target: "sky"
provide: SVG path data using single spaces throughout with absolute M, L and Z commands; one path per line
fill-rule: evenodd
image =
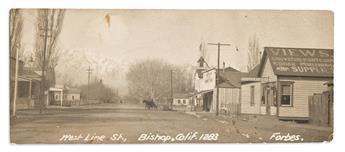
M 200 55 L 199 48 L 200 43 L 229 43 L 231 47 L 221 47 L 221 62 L 225 62 L 227 66 L 231 66 L 243 71 L 246 71 L 249 38 L 255 35 L 259 39 L 260 47 L 270 46 L 283 47 L 333 48 L 333 16 L 332 12 L 326 11 L 262 11 L 240 10 L 67 10 L 66 13 L 62 31 L 59 38 L 59 48 L 65 50 L 75 50 L 75 49 L 88 51 L 124 61 L 134 61 L 139 59 L 154 58 L 159 58 L 174 64 L 187 64 L 196 65 L 196 62 Z M 29 23 L 24 30 L 24 45 L 28 48 L 33 47 L 34 41 L 32 37 L 34 28 L 29 24 L 33 25 L 35 14 L 35 10 L 25 10 L 24 19 Z M 208 45 L 206 47 L 209 65 L 216 65 L 217 56 L 217 47 Z M 110 24 L 108 25 L 105 18 L 109 14 Z M 235 51 L 237 47 L 239 51 Z
M 114 61 L 109 63 L 125 63 L 121 66 L 127 66 L 138 61 L 148 59 L 159 59 L 177 65 L 191 65 L 196 66 L 201 53 L 199 49 L 201 43 L 205 43 L 206 55 L 206 62 L 211 66 L 217 66 L 217 46 L 207 45 L 207 43 L 227 43 L 231 45 L 222 47 L 221 48 L 220 64 L 224 62 L 226 67 L 230 66 L 243 72 L 247 71 L 249 39 L 255 35 L 258 38 L 261 50 L 267 46 L 273 47 L 318 48 L 333 49 L 334 34 L 333 27 L 333 13 L 329 11 L 316 11 L 240 10 L 127 10 L 124 9 L 110 10 L 67 9 L 65 16 L 63 26 L 58 42 L 58 48 L 64 52 L 81 51 L 88 55 L 92 55 L 97 59 L 110 59 Z M 24 50 L 24 54 L 30 54 L 34 50 L 35 38 L 35 26 L 36 10 L 32 9 L 25 9 L 23 14 L 24 18 L 24 24 L 22 44 Z M 104 81 L 126 93 L 126 88 L 125 69 L 115 77 L 112 75 L 101 73 Z M 79 67 L 79 70 L 69 69 L 68 74 L 82 83 L 87 81 L 87 75 L 83 73 L 86 67 Z M 66 64 L 58 64 L 58 72 L 64 71 Z M 57 77 L 57 83 L 63 83 L 63 78 Z M 102 68 L 99 64 L 97 69 Z M 109 25 L 107 21 L 107 15 L 109 20 Z

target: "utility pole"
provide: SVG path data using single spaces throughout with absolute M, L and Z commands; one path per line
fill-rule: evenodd
M 16 102 L 17 98 L 18 82 L 18 72 L 19 64 L 18 66 L 19 62 L 19 50 L 18 52 L 19 48 L 19 44 L 16 44 L 16 56 L 15 75 L 14 91 L 13 102 L 13 116 L 16 116 Z
M 90 65 L 87 70 L 88 75 L 88 79 L 87 92 L 87 103 L 89 100 L 89 86 L 90 80 L 90 76 L 92 72 L 92 68 L 91 70 Z
M 171 98 L 170 105 L 172 110 L 173 108 L 173 70 L 171 70 L 170 73 L 170 82 L 171 86 L 170 84 L 171 90 Z
M 45 76 L 46 64 L 46 57 L 47 47 L 47 43 L 48 37 L 52 37 L 48 35 L 48 20 L 49 22 L 48 15 L 48 9 L 47 9 L 45 10 L 47 15 L 45 21 L 45 25 L 44 29 L 40 29 L 44 31 L 44 34 L 39 36 L 45 37 L 44 38 L 44 45 L 43 56 L 42 71 L 41 80 L 40 97 L 40 108 L 39 113 L 42 114 L 43 108 L 43 104 L 45 88 L 46 74 Z M 47 97 L 49 94 L 49 92 L 47 92 Z
M 218 47 L 218 52 L 217 67 L 216 82 L 217 91 L 216 98 L 216 116 L 220 115 L 219 114 L 219 78 L 220 74 L 219 76 L 220 72 L 219 74 L 220 58 L 220 47 L 223 46 L 230 46 L 230 44 L 221 43 L 217 42 L 219 43 L 208 43 L 208 45 L 217 45 Z

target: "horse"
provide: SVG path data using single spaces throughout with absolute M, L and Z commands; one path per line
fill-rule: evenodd
M 143 102 L 145 105 L 145 109 L 149 109 L 152 108 L 157 109 L 157 106 L 153 100 L 143 100 Z

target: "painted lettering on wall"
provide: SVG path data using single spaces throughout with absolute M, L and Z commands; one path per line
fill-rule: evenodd
M 320 75 L 331 76 L 333 75 L 333 61 L 334 63 L 333 54 L 333 50 L 325 49 L 309 49 L 287 48 L 267 48 L 268 56 L 271 62 L 272 66 L 276 73 L 286 75 L 297 75 L 316 76 Z

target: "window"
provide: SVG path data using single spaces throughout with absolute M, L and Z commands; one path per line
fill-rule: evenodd
M 177 102 L 179 105 L 181 103 L 180 99 L 178 99 Z
M 184 98 L 183 103 L 184 104 L 186 104 L 186 100 Z
M 74 100 L 74 96 L 72 96 L 72 100 Z
M 55 95 L 55 100 L 58 100 L 58 95 Z
M 281 106 L 293 106 L 293 83 L 291 82 L 281 82 L 280 88 L 281 94 L 280 96 Z
M 250 89 L 250 105 L 253 106 L 254 106 L 254 91 L 255 87 L 253 86 L 251 86 Z

